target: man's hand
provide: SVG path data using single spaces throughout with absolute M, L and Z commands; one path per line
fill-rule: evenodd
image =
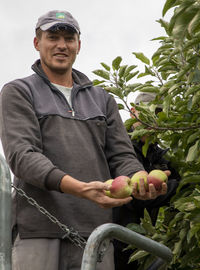
M 66 175 L 61 179 L 60 188 L 62 192 L 74 195 L 74 196 L 90 200 L 96 203 L 102 208 L 110 208 L 120 206 L 129 203 L 132 199 L 131 195 L 129 198 L 119 199 L 111 198 L 105 195 L 105 191 L 110 189 L 110 185 L 107 184 L 99 181 L 93 181 L 88 183 L 80 181 L 68 175 Z
M 110 208 L 119 206 L 129 203 L 132 199 L 132 197 L 130 196 L 126 198 L 122 199 L 111 198 L 105 195 L 105 191 L 108 190 L 109 190 L 110 186 L 109 185 L 99 181 L 92 181 L 94 182 L 87 183 L 87 184 L 84 189 L 82 194 L 85 198 L 90 200 L 96 203 L 102 208 Z
M 133 186 L 133 191 L 132 195 L 137 199 L 142 200 L 148 200 L 155 199 L 159 196 L 161 195 L 165 195 L 167 192 L 167 185 L 164 181 L 164 183 L 162 183 L 162 189 L 158 191 L 155 188 L 153 184 L 149 184 L 148 187 L 148 191 L 146 191 L 144 180 L 143 178 L 140 179 L 139 188 L 137 182 L 136 184 L 135 182 Z M 168 176 L 172 173 L 168 170 L 167 171 L 163 171 L 165 172 L 167 176 Z M 139 192 L 138 190 L 139 189 Z

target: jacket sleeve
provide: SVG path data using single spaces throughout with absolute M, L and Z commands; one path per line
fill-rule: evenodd
M 42 139 L 39 122 L 35 114 L 31 95 L 26 91 L 14 83 L 9 83 L 3 87 L 0 96 L 0 133 L 3 147 L 6 159 L 14 175 L 21 180 L 23 180 L 30 184 L 42 189 L 49 189 L 46 186 L 46 180 L 51 178 L 54 183 L 54 189 L 59 191 L 59 184 L 62 177 L 66 174 L 53 165 L 51 161 L 42 154 Z
M 113 97 L 109 96 L 107 104 L 107 123 L 106 146 L 106 154 L 112 178 L 114 178 L 120 175 L 126 175 L 130 177 L 136 172 L 140 170 L 144 170 L 143 166 L 138 160 L 130 140 L 119 113 L 117 105 Z

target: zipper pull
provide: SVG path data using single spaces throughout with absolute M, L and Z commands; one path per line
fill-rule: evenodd
M 73 118 L 75 116 L 75 112 L 72 108 L 72 110 L 67 111 L 70 112 L 71 112 Z

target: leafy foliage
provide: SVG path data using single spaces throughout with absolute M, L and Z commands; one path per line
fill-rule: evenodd
M 167 0 L 163 8 L 163 16 L 171 9 L 173 9 L 173 14 L 169 22 L 162 19 L 157 20 L 164 29 L 167 35 L 152 39 L 160 42 L 160 46 L 149 60 L 142 52 L 133 52 L 133 55 L 144 64 L 144 72 L 139 72 L 136 65 L 126 65 L 122 64 L 122 57 L 118 57 L 113 60 L 111 67 L 105 63 L 101 63 L 103 70 L 93 71 L 97 75 L 104 79 L 102 80 L 95 80 L 94 83 L 102 86 L 112 95 L 119 100 L 119 109 L 123 109 L 127 110 L 131 113 L 130 107 L 136 104 L 132 103 L 128 104 L 128 97 L 130 93 L 141 92 L 151 92 L 156 94 L 155 100 L 148 107 L 144 104 L 136 107 L 140 112 L 139 118 L 136 119 L 142 124 L 131 133 L 132 138 L 138 139 L 145 134 L 149 136 L 144 149 L 144 155 L 147 150 L 149 144 L 156 141 L 163 147 L 169 147 L 168 157 L 174 166 L 179 172 L 182 178 L 181 182 L 174 197 L 171 201 L 169 207 L 161 208 L 157 224 L 153 228 L 146 211 L 144 218 L 139 226 L 141 232 L 145 231 L 145 235 L 168 246 L 173 252 L 173 260 L 167 269 L 200 269 L 199 255 L 200 253 L 200 44 L 200 0 Z M 140 269 L 147 269 L 148 265 L 153 261 L 152 255 L 140 250 L 134 249 L 130 261 L 138 259 L 140 265 Z M 135 120 L 129 118 L 125 123 L 127 131 Z M 155 110 L 158 105 L 163 105 L 163 111 L 156 115 Z M 147 77 L 146 82 L 142 83 L 139 78 Z M 139 227 L 132 225 L 129 227 L 136 231 Z

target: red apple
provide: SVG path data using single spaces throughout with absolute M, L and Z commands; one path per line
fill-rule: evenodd
M 153 170 L 148 174 L 147 178 L 148 184 L 152 184 L 154 185 L 156 190 L 161 190 L 162 188 L 162 183 L 166 182 L 166 184 L 168 180 L 168 176 L 161 170 L 156 169 L 154 170 Z
M 112 198 L 112 196 L 110 190 L 105 190 L 105 195 L 107 195 L 107 196 Z M 111 185 L 112 185 L 113 179 L 109 179 L 105 181 L 106 184 Z
M 110 190 L 111 196 L 114 198 L 124 198 L 128 197 L 132 194 L 132 190 L 131 179 L 129 177 L 125 176 L 117 176 L 113 181 Z
M 137 182 L 137 187 L 139 192 L 139 187 L 140 179 L 143 178 L 144 180 L 144 182 L 146 190 L 148 190 L 148 186 L 147 179 L 148 173 L 145 171 L 142 170 L 137 172 L 131 177 L 131 181 L 132 185 L 136 182 Z

